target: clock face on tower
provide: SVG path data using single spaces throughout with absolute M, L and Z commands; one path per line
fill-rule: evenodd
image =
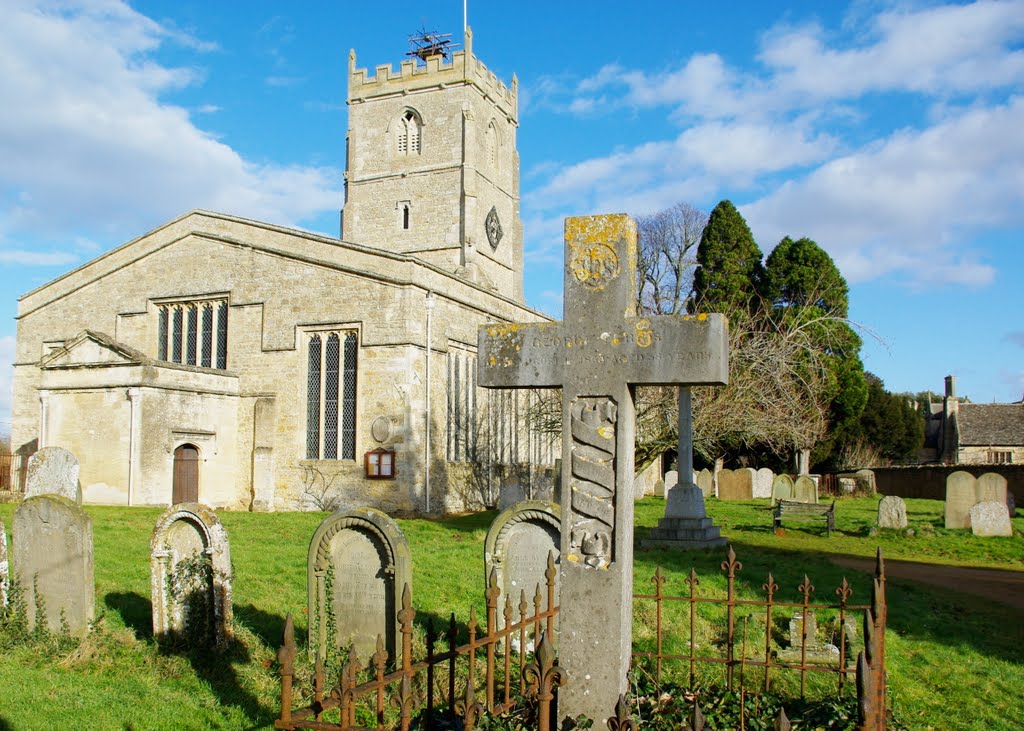
M 496 208 L 493 205 L 485 220 L 485 228 L 488 240 L 493 251 L 496 249 L 503 235 L 503 232 Z

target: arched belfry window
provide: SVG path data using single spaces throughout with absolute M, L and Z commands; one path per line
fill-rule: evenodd
M 408 110 L 402 114 L 397 127 L 397 154 L 401 156 L 419 155 L 421 151 L 421 134 L 422 122 L 414 111 Z

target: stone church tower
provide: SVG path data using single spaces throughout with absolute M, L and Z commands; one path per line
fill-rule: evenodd
M 522 302 L 522 229 L 519 211 L 519 160 L 515 142 L 518 123 L 516 77 L 509 89 L 472 54 L 472 31 L 466 30 L 464 50 L 452 52 L 449 62 L 440 46 L 420 53 L 420 60 L 405 60 L 396 74 L 390 65 L 377 66 L 374 77 L 356 66 L 355 51 L 350 52 L 348 82 L 349 128 L 347 136 L 346 195 L 342 218 L 342 240 L 411 255 Z

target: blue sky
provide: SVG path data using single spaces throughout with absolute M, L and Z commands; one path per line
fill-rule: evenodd
M 851 318 L 866 328 L 864 362 L 893 391 L 941 390 L 943 375 L 957 374 L 959 391 L 977 401 L 1015 401 L 1024 395 L 1024 309 L 1020 287 L 1024 261 L 1024 0 L 940 4 L 928 2 L 623 2 L 562 0 L 558 3 L 468 3 L 476 54 L 507 83 L 517 73 L 520 91 L 519 153 L 528 304 L 559 316 L 563 217 L 610 212 L 648 213 L 682 200 L 707 210 L 726 197 L 742 211 L 766 256 L 783 235 L 812 237 L 831 254 L 851 285 Z M 354 47 L 361 67 L 400 62 L 409 36 L 422 26 L 461 38 L 461 2 L 326 3 L 0 0 L 0 292 L 0 431 L 9 425 L 9 388 L 18 296 L 192 208 L 211 209 L 336 235 L 341 202 L 347 54 Z

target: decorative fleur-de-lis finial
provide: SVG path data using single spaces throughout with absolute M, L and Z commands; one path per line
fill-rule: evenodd
M 624 694 L 620 694 L 615 708 L 615 715 L 606 720 L 609 731 L 638 731 L 638 726 L 635 720 L 631 716 L 631 710 L 630 705 Z
M 762 588 L 770 599 L 779 588 L 778 584 L 775 581 L 771 572 L 769 571 L 766 582 L 762 586 Z
M 802 582 L 798 587 L 798 591 L 805 597 L 805 601 L 809 601 L 810 594 L 814 592 L 815 588 L 811 583 L 806 573 Z
M 699 708 L 699 706 L 695 699 L 690 720 L 690 724 L 684 727 L 682 731 L 705 731 L 705 720 Z
M 835 593 L 839 598 L 841 602 L 845 604 L 849 599 L 853 592 L 852 588 L 849 584 L 845 576 L 844 576 L 839 587 L 835 589 Z
M 742 570 L 742 563 L 736 560 L 736 555 L 730 543 L 728 550 L 727 560 L 721 564 L 722 570 L 727 572 L 730 577 L 734 577 L 735 573 Z
M 371 658 L 371 663 L 375 670 L 379 672 L 383 671 L 388 658 L 388 654 L 386 650 L 383 635 L 378 634 L 376 644 L 376 651 Z

